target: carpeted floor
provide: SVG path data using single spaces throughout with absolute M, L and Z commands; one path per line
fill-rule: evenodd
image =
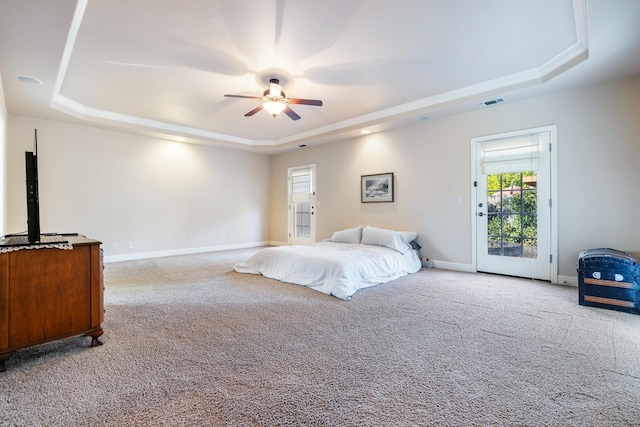
M 347 302 L 301 287 L 232 271 L 232 264 L 250 256 L 256 249 L 223 252 L 107 264 L 105 272 L 105 313 L 103 347 L 89 348 L 90 338 L 78 337 L 19 351 L 7 363 L 7 372 L 0 374 L 0 425 L 58 426 L 103 425 L 324 426 L 523 425 L 539 426 L 640 425 L 640 316 L 577 305 L 578 289 L 521 279 L 427 269 L 387 284 L 363 290 Z

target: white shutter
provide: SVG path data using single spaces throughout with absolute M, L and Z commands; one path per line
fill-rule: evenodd
M 482 142 L 482 154 L 481 161 L 483 174 L 487 175 L 491 174 L 513 172 L 535 171 L 539 169 L 540 143 L 538 134 L 533 134 L 509 138 L 500 139 Z
M 312 192 L 311 172 L 311 168 L 303 168 L 292 171 L 290 178 L 291 180 L 291 202 L 296 203 L 302 203 L 311 202 Z

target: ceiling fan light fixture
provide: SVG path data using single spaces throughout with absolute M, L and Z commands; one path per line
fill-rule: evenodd
M 285 94 L 282 90 L 279 79 L 273 78 L 269 80 L 269 88 L 263 92 L 263 96 L 253 96 L 225 94 L 226 97 L 261 100 L 262 103 L 244 115 L 249 117 L 264 109 L 275 118 L 283 111 L 290 119 L 295 121 L 301 118 L 298 114 L 289 107 L 288 104 L 296 104 L 316 106 L 322 106 L 323 102 L 320 100 L 296 98 L 287 98 Z
M 266 101 L 268 102 L 264 102 L 263 107 L 275 118 L 279 113 L 283 111 L 286 106 L 285 103 L 276 101 Z

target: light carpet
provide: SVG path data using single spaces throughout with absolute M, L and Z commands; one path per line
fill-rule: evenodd
M 106 264 L 105 274 L 105 314 L 103 346 L 90 348 L 88 337 L 77 337 L 22 350 L 6 361 L 7 372 L 0 374 L 0 425 L 104 425 L 321 426 L 526 425 L 537 426 L 640 425 L 640 316 L 578 305 L 578 289 L 524 279 L 426 269 L 389 283 L 357 292 L 351 301 L 343 301 L 300 286 L 233 272 L 232 265 L 249 257 L 257 248 L 230 251 Z

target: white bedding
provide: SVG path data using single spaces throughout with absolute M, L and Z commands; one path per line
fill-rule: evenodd
M 266 248 L 256 253 L 246 261 L 234 265 L 235 271 L 242 273 L 261 274 L 266 277 L 290 283 L 307 286 L 313 289 L 348 301 L 357 290 L 387 282 L 417 271 L 421 268 L 421 262 L 413 250 L 408 250 L 402 253 L 386 247 L 360 244 L 323 241 L 310 246 L 286 246 Z

